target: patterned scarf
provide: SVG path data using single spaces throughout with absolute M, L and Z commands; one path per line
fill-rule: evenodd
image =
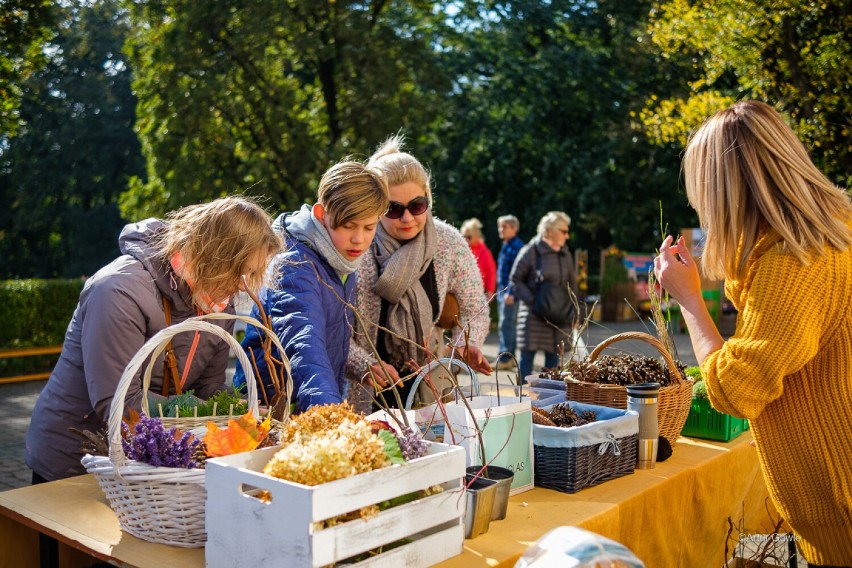
M 437 249 L 437 236 L 431 212 L 427 212 L 423 229 L 415 238 L 401 243 L 386 232 L 381 224 L 378 225 L 372 248 L 374 256 L 379 266 L 380 275 L 374 288 L 375 293 L 389 303 L 386 326 L 392 333 L 385 333 L 385 345 L 391 359 L 390 363 L 398 368 L 411 358 L 419 362 L 423 355 L 418 348 L 431 334 L 433 324 L 431 303 L 420 282 L 420 278 L 428 268 Z M 413 341 L 416 345 L 398 339 L 393 333 Z

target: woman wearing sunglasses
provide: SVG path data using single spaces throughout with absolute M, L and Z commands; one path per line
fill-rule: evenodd
M 570 217 L 562 211 L 551 211 L 542 217 L 537 228 L 537 236 L 521 249 L 515 261 L 510 276 L 516 296 L 520 301 L 517 324 L 517 345 L 521 352 L 519 364 L 521 375 L 524 379 L 532 373 L 534 358 L 537 351 L 545 351 L 544 368 L 558 367 L 560 344 L 564 343 L 566 353 L 570 353 L 575 314 L 570 295 L 564 294 L 560 299 L 560 304 L 551 314 L 545 314 L 535 307 L 537 295 L 542 287 L 551 286 L 576 293 L 577 281 L 573 258 L 568 248 Z
M 357 384 L 370 385 L 379 392 L 395 383 L 404 402 L 413 379 L 413 371 L 441 353 L 433 340 L 433 331 L 446 304 L 454 306 L 452 297 L 458 302 L 457 319 L 451 327 L 450 349 L 455 349 L 456 356 L 465 358 L 477 372 L 490 373 L 492 369 L 479 349 L 487 334 L 490 318 L 482 282 L 475 259 L 458 230 L 431 215 L 430 175 L 417 159 L 401 150 L 402 136 L 393 136 L 384 143 L 371 158 L 368 165 L 383 172 L 389 185 L 390 207 L 381 219 L 369 252 L 361 262 L 356 293 L 356 307 L 362 319 L 355 321 L 346 374 Z M 350 398 L 357 405 L 374 394 L 368 390 L 354 388 Z M 397 398 L 388 392 L 384 400 L 395 407 Z M 378 357 L 370 345 L 376 346 Z

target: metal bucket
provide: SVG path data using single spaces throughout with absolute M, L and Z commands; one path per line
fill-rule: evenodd
M 464 522 L 465 526 L 465 538 L 471 539 L 488 532 L 497 486 L 497 481 L 471 475 L 466 475 L 465 479 L 466 491 L 466 509 Z
M 514 475 L 511 469 L 497 466 L 489 466 L 483 469 L 481 465 L 467 467 L 466 473 L 472 475 L 479 475 L 487 479 L 497 481 L 497 486 L 491 516 L 491 520 L 500 520 L 505 519 L 507 513 L 509 496 Z

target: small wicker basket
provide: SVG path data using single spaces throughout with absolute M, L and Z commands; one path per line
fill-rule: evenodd
M 638 416 L 636 412 L 570 402 L 570 406 L 578 413 L 591 410 L 598 414 L 598 421 L 577 427 L 563 428 L 533 424 L 533 434 L 535 469 L 535 486 L 548 488 L 567 493 L 572 493 L 634 472 L 638 453 Z
M 211 314 L 189 319 L 162 330 L 145 343 L 128 364 L 120 380 L 113 398 L 108 421 L 109 457 L 87 455 L 81 460 L 88 472 L 94 474 L 118 519 L 123 530 L 146 541 L 180 547 L 203 547 L 206 541 L 205 518 L 205 469 L 186 469 L 154 466 L 128 459 L 122 447 L 121 426 L 126 395 L 133 380 L 145 361 L 150 361 L 143 375 L 143 402 L 150 383 L 152 367 L 170 339 L 176 334 L 187 331 L 199 331 L 213 333 L 230 344 L 246 372 L 250 410 L 258 418 L 258 406 L 255 382 L 250 362 L 237 341 L 226 330 L 203 320 L 242 317 L 225 314 Z M 253 325 L 273 336 L 275 335 L 253 319 Z M 292 393 L 292 382 L 288 379 L 287 394 Z
M 628 340 L 640 340 L 650 344 L 660 352 L 673 378 L 673 383 L 660 389 L 658 400 L 658 414 L 659 432 L 672 446 L 676 443 L 689 413 L 692 397 L 693 378 L 684 378 L 671 356 L 660 341 L 647 333 L 637 332 L 625 332 L 611 337 L 600 343 L 589 356 L 587 361 L 594 362 L 604 349 L 616 342 Z M 568 376 L 566 380 L 567 399 L 583 403 L 622 409 L 627 409 L 627 395 L 625 386 L 593 383 L 578 380 Z

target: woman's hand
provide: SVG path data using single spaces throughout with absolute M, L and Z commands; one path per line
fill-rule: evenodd
M 724 342 L 708 312 L 701 293 L 701 282 L 696 263 L 686 247 L 683 237 L 679 238 L 676 245 L 672 247 L 672 236 L 667 236 L 660 248 L 661 254 L 654 259 L 654 270 L 657 280 L 681 306 L 681 313 L 689 331 L 694 353 L 700 365 L 708 355 L 722 346 Z
M 689 251 L 682 236 L 678 238 L 677 244 L 672 246 L 672 236 L 667 236 L 660 246 L 660 253 L 654 260 L 654 273 L 661 286 L 683 307 L 690 308 L 692 304 L 699 303 L 703 304 L 701 292 L 701 282 L 696 263 Z
M 382 361 L 378 362 L 370 366 L 362 381 L 373 383 L 373 381 L 381 388 L 388 388 L 391 384 L 391 380 L 394 384 L 398 384 L 401 380 L 397 371 L 393 366 Z
M 489 376 L 493 370 L 487 360 L 478 347 L 472 346 L 459 348 L 460 357 L 475 371 Z

